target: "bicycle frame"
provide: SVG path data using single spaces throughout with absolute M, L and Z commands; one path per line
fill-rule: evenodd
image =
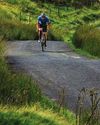
M 42 50 L 43 52 L 45 47 L 46 41 L 46 33 L 48 32 L 43 32 L 43 29 L 41 28 L 39 28 L 40 36 L 40 38 Z

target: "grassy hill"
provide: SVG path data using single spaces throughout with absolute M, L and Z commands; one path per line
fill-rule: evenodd
M 32 25 L 29 29 L 33 30 L 33 32 L 31 30 L 30 33 L 30 39 L 32 39 L 31 34 L 34 32 L 36 32 L 35 23 L 36 25 L 38 14 L 39 16 L 41 12 L 44 12 L 50 17 L 52 24 L 51 34 L 50 35 L 51 39 L 54 39 L 53 35 L 54 37 L 55 35 L 55 39 L 63 39 L 67 41 L 69 39 L 70 39 L 75 31 L 76 28 L 80 25 L 87 23 L 92 24 L 98 27 L 99 25 L 100 27 L 100 10 L 98 6 L 95 6 L 91 8 L 89 8 L 83 7 L 85 8 L 75 10 L 74 8 L 70 8 L 69 6 L 68 10 L 66 7 L 61 7 L 60 10 L 59 15 L 58 12 L 57 6 L 51 5 L 53 4 L 48 4 L 44 3 L 38 4 L 29 0 L 24 0 L 26 1 L 20 0 L 19 2 L 15 0 L 3 0 L 9 2 L 0 2 L 0 18 L 2 19 L 3 23 L 8 21 L 9 20 L 10 25 L 15 23 L 16 24 L 15 26 L 19 24 L 24 25 L 26 24 L 26 27 L 30 25 Z M 60 32 L 60 34 L 56 34 L 58 33 L 59 30 Z M 29 35 L 26 35 L 27 38 Z M 11 28 L 7 29 L 10 30 L 10 29 Z M 3 25 L 2 23 L 1 26 Z M 34 36 L 36 35 L 35 33 Z
M 41 3 L 33 2 L 30 0 L 19 0 L 21 1 L 13 0 L 4 0 L 0 2 L 0 20 L 1 18 L 0 25 L 1 29 L 0 30 L 0 35 L 6 34 L 6 39 L 11 40 L 17 39 L 20 40 L 34 39 L 38 39 L 36 28 L 37 17 L 42 13 L 40 12 L 45 12 L 50 18 L 52 25 L 51 29 L 49 31 L 49 39 L 54 40 L 61 40 L 67 42 L 75 51 L 83 54 L 87 55 L 89 54 L 83 52 L 87 52 L 91 54 L 96 56 L 100 56 L 100 51 L 99 54 L 95 54 L 90 51 L 94 50 L 90 48 L 89 50 L 84 47 L 85 48 L 82 48 L 76 49 L 77 47 L 75 44 L 74 46 L 72 41 L 73 39 L 73 35 L 78 27 L 86 25 L 92 25 L 97 28 L 98 27 L 100 27 L 100 8 L 97 4 L 92 7 L 84 7 L 80 9 L 76 9 L 72 7 L 60 7 L 59 12 L 57 6 L 49 3 Z M 97 38 L 95 38 L 95 41 L 97 41 Z M 99 47 L 100 45 L 100 41 L 98 45 Z M 85 39 L 82 40 L 85 41 Z M 92 46 L 91 46 L 92 48 L 94 47 Z M 80 35 L 79 33 L 78 36 Z M 81 51 L 84 50 L 86 51 Z

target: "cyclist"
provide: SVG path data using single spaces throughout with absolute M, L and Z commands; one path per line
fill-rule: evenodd
M 50 21 L 48 17 L 47 17 L 45 13 L 42 13 L 38 18 L 37 27 L 39 35 L 39 39 L 38 42 L 40 42 L 41 38 L 42 31 L 45 35 L 46 37 L 46 41 L 47 39 L 47 30 L 49 29 L 50 25 Z M 47 47 L 46 42 L 45 40 L 45 47 Z

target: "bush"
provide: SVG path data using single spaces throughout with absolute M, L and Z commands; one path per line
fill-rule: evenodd
M 96 56 L 100 57 L 100 29 L 98 28 L 92 27 L 94 26 L 87 25 L 83 25 L 79 27 L 76 31 L 73 37 L 73 44 L 78 48 L 80 48 L 86 51 L 95 56 Z

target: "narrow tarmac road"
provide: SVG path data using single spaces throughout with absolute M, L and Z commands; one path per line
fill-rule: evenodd
M 78 94 L 78 90 L 79 90 L 84 87 L 87 88 L 94 88 L 92 87 L 100 88 L 100 60 L 92 60 L 81 57 L 73 52 L 72 51 L 72 50 L 68 48 L 66 44 L 60 41 L 48 41 L 47 46 L 48 44 L 48 46 L 45 52 L 41 51 L 40 43 L 37 43 L 37 41 L 15 41 L 13 42 L 9 42 L 8 45 L 7 56 L 9 59 L 10 63 L 12 63 L 14 67 L 20 70 L 22 70 L 26 72 L 32 76 L 34 80 L 36 80 L 41 88 L 43 93 L 47 96 L 53 99 L 57 99 L 58 97 L 58 91 L 62 88 L 66 89 L 65 90 L 66 105 L 69 109 L 74 110 L 75 110 L 75 105 Z

